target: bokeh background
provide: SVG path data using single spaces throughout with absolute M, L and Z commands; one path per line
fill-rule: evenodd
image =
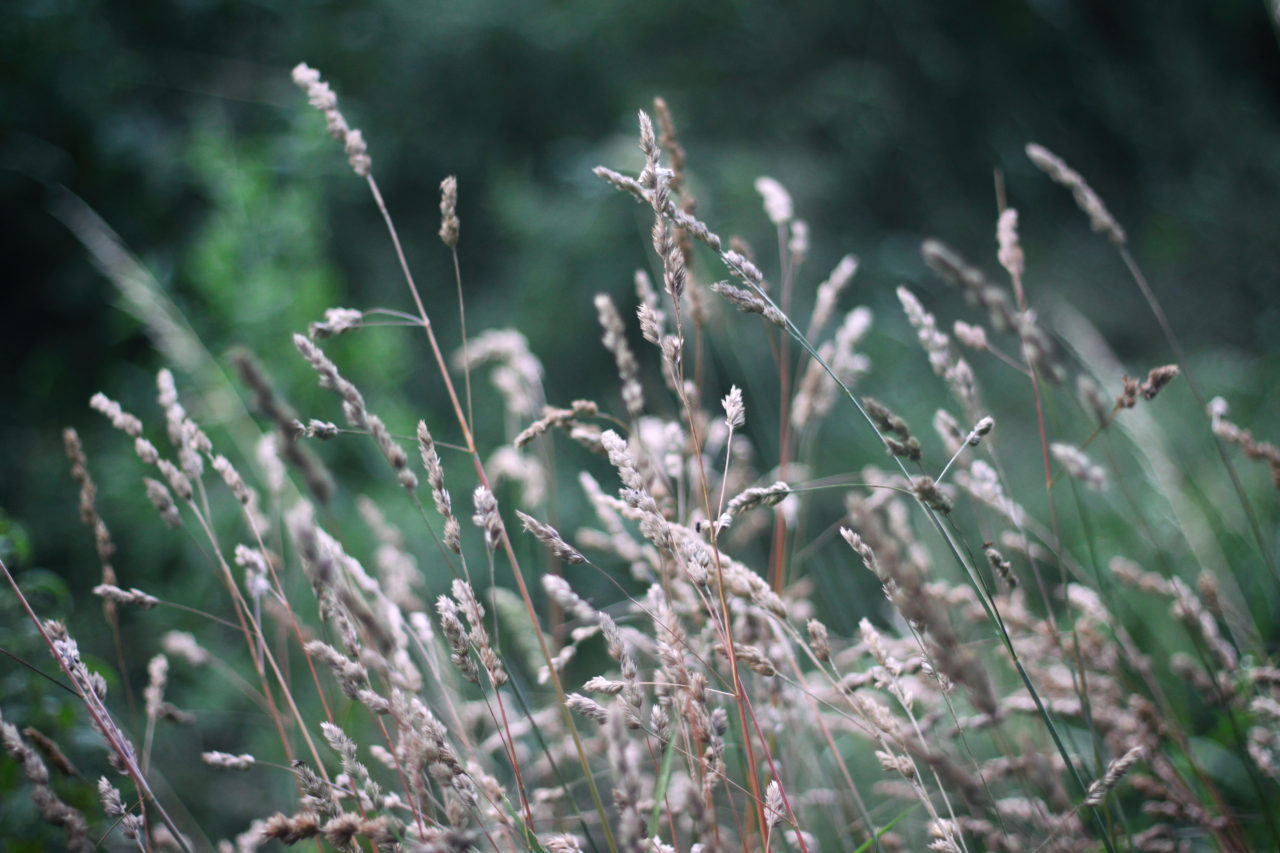
M 517 326 L 546 365 L 548 400 L 563 403 L 589 390 L 621 410 L 594 324 L 593 293 L 628 294 L 633 270 L 650 266 L 645 212 L 591 176 L 596 163 L 636 170 L 635 113 L 663 95 L 679 126 L 701 214 L 723 234 L 742 234 L 769 268 L 775 242 L 751 182 L 766 173 L 785 183 L 812 232 L 813 251 L 799 286 L 810 290 L 847 251 L 862 259 L 850 299 L 894 316 L 893 288 L 905 281 L 944 316 L 960 303 L 920 263 L 919 241 L 936 235 L 993 272 L 997 170 L 1021 215 L 1031 301 L 1044 311 L 1069 302 L 1091 318 L 1135 376 L 1171 358 L 1156 325 L 1109 245 L 1092 233 L 1067 194 L 1033 169 L 1021 152 L 1029 140 L 1046 144 L 1086 176 L 1117 216 L 1210 391 L 1230 398 L 1236 419 L 1276 437 L 1280 307 L 1280 55 L 1275 16 L 1261 0 L 1175 0 L 934 3 L 596 2 L 232 2 L 104 3 L 34 0 L 10 6 L 0 31 L 0 249 L 6 268 L 0 324 L 0 544 L 52 613 L 92 622 L 99 605 L 82 595 L 100 572 L 60 447 L 63 425 L 80 429 L 117 543 L 123 584 L 161 589 L 200 583 L 178 574 L 183 544 L 156 526 L 127 446 L 86 403 L 100 389 L 154 422 L 154 371 L 175 359 L 71 229 L 91 208 L 135 256 L 213 359 L 174 365 L 195 414 L 214 414 L 199 398 L 234 345 L 256 351 L 303 414 L 339 419 L 287 339 L 331 306 L 410 308 L 383 226 L 367 192 L 288 76 L 299 60 L 320 69 L 369 143 L 377 176 L 433 316 L 454 317 L 452 263 L 436 237 L 439 180 L 457 174 L 463 235 L 459 248 L 470 328 Z M 440 387 L 421 341 L 402 328 L 336 342 L 330 352 L 357 381 L 397 392 L 374 405 L 390 423 L 447 422 Z M 60 706 L 17 667 L 0 663 L 0 685 L 41 714 Z M 0 643 L 30 644 L 8 603 Z M 899 346 L 884 355 L 918 358 L 908 328 L 895 316 Z

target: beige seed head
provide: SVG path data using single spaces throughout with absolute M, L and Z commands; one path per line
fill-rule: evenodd
M 495 550 L 501 539 L 503 527 L 499 513 L 496 499 L 491 491 L 483 485 L 479 485 L 473 495 L 474 512 L 473 521 L 477 526 L 484 530 L 485 546 L 491 551 Z
M 829 661 L 831 653 L 827 627 L 821 622 L 815 619 L 809 619 L 806 627 L 812 649 L 817 658 L 824 662 Z
M 1026 146 L 1026 154 L 1033 163 L 1053 180 L 1071 191 L 1078 207 L 1088 216 L 1093 230 L 1106 236 L 1117 247 L 1123 246 L 1127 240 L 1125 232 L 1110 213 L 1102 201 L 1079 173 L 1070 168 L 1061 158 L 1039 145 L 1032 143 Z
M 124 411 L 119 403 L 98 392 L 91 397 L 90 407 L 108 417 L 114 427 L 124 432 L 135 439 L 141 436 L 142 424 L 138 418 Z
M 981 442 L 984 437 L 990 433 L 994 426 L 994 419 L 989 416 L 985 416 L 975 425 L 966 438 L 966 443 L 971 446 L 976 446 Z
M 957 320 L 953 326 L 954 337 L 963 345 L 978 352 L 988 350 L 989 344 L 983 327 Z
M 765 819 L 770 829 L 784 822 L 786 817 L 782 792 L 777 780 L 771 780 L 766 788 L 765 801 Z
M 1051 454 L 1054 458 L 1072 478 L 1083 482 L 1086 486 L 1095 491 L 1102 491 L 1106 486 L 1107 480 L 1105 470 L 1091 461 L 1086 454 L 1076 446 L 1064 443 L 1051 443 L 1049 448 Z
M 795 219 L 790 222 L 790 237 L 787 247 L 792 262 L 795 266 L 801 264 L 807 257 L 810 245 L 809 226 L 804 220 Z
M 439 235 L 443 242 L 450 247 L 456 247 L 459 239 L 460 222 L 456 214 L 457 196 L 457 181 L 455 176 L 447 176 L 440 185 L 441 195 L 440 209 L 441 213 L 441 224 Z
M 307 94 L 310 104 L 324 114 L 327 128 L 331 136 L 342 144 L 348 156 L 349 163 L 358 176 L 367 177 L 371 170 L 371 161 L 361 131 L 350 128 L 337 106 L 337 98 L 327 83 L 323 82 L 318 71 L 301 62 L 292 70 L 292 80 Z
M 363 321 L 363 312 L 358 310 L 338 307 L 327 309 L 325 313 L 325 319 L 321 322 L 312 322 L 308 328 L 309 336 L 313 339 L 322 339 L 341 334 L 360 327 Z
M 255 764 L 256 760 L 252 754 L 241 754 L 237 755 L 216 751 L 209 751 L 201 753 L 201 760 L 207 765 L 224 769 L 247 770 Z
M 181 526 L 181 517 L 172 498 L 171 494 L 165 485 L 151 478 L 143 478 L 148 498 L 160 514 L 163 522 L 168 526 L 175 529 Z
M 736 429 L 742 427 L 745 422 L 745 408 L 743 403 L 742 390 L 734 384 L 727 395 L 723 398 L 722 403 L 725 413 L 725 421 L 730 429 Z
M 754 185 L 756 190 L 762 197 L 766 214 L 772 223 L 776 225 L 785 225 L 793 218 L 793 209 L 791 197 L 782 184 L 772 177 L 762 176 L 757 178 Z
M 998 252 L 998 260 L 1014 280 L 1021 279 L 1025 268 L 1024 254 L 1019 242 L 1018 231 L 1018 214 L 1015 208 L 1007 208 L 1000 215 L 997 228 Z
M 516 513 L 526 530 L 532 533 L 541 541 L 550 548 L 556 558 L 570 564 L 580 564 L 586 562 L 586 558 L 578 551 L 567 543 L 555 529 L 549 525 L 543 523 L 516 509 Z
M 110 584 L 99 584 L 92 589 L 93 594 L 112 602 L 123 605 L 132 606 L 137 606 L 143 609 L 151 609 L 160 603 L 158 599 L 136 588 L 126 590 Z

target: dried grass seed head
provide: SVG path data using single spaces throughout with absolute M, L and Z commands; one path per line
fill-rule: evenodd
M 162 638 L 161 647 L 168 655 L 185 660 L 189 665 L 199 667 L 209 662 L 210 656 L 208 652 L 200 646 L 193 634 L 181 631 L 169 631 Z
M 371 169 L 371 160 L 367 152 L 367 147 L 359 130 L 350 128 L 337 106 L 337 98 L 327 83 L 322 80 L 319 72 L 300 62 L 292 71 L 292 79 L 306 94 L 311 105 L 324 114 L 328 131 L 333 138 L 343 144 L 353 171 L 361 177 L 367 177 Z
M 998 258 L 1000 263 L 1014 280 L 1021 280 L 1025 269 L 1025 260 L 1018 236 L 1018 214 L 1016 209 L 1008 208 L 1000 213 L 997 226 Z
M 245 581 L 246 588 L 251 598 L 259 599 L 269 591 L 270 583 L 268 579 L 269 569 L 267 559 L 261 551 L 239 543 L 236 547 L 234 557 L 236 564 L 245 569 L 246 576 Z
M 790 237 L 787 244 L 787 250 L 793 267 L 797 267 L 802 264 L 808 255 L 810 244 L 809 226 L 804 220 L 794 219 L 790 223 Z
M 1105 470 L 1091 461 L 1086 454 L 1076 446 L 1064 443 L 1051 443 L 1049 449 L 1054 458 L 1072 478 L 1080 481 L 1093 491 L 1103 491 L 1106 487 L 1107 480 Z
M 859 556 L 867 569 L 883 579 L 877 559 L 873 550 L 857 532 L 845 527 L 840 527 L 839 532 L 842 537 Z
M 436 508 L 440 515 L 447 520 L 453 518 L 450 493 L 444 488 L 443 467 L 432 436 L 424 420 L 420 420 L 417 427 L 417 435 L 422 462 L 427 475 Z
M 304 810 L 290 817 L 278 812 L 263 822 L 255 842 L 260 843 L 271 840 L 277 840 L 286 845 L 290 846 L 308 839 L 314 838 L 321 834 L 321 818 L 312 812 Z
M 445 245 L 451 248 L 456 247 L 459 239 L 460 222 L 456 214 L 457 198 L 457 178 L 451 175 L 445 178 L 440 185 L 441 197 L 440 207 L 441 215 L 441 225 L 439 231 L 439 235 Z
M 307 654 L 330 668 L 344 693 L 350 698 L 355 699 L 368 682 L 368 671 L 362 664 L 349 658 L 337 649 L 321 641 L 315 640 L 307 643 L 304 647 Z
M 780 182 L 771 177 L 762 176 L 757 178 L 754 184 L 755 190 L 762 197 L 764 209 L 767 216 L 774 225 L 783 226 L 793 219 L 793 207 L 790 195 Z
M 1179 366 L 1172 364 L 1154 368 L 1150 371 L 1147 378 L 1139 387 L 1139 392 L 1145 400 L 1151 401 L 1159 394 L 1161 390 L 1176 378 L 1180 374 Z
M 736 429 L 742 427 L 745 423 L 745 409 L 741 389 L 734 384 L 727 395 L 723 398 L 722 403 L 725 413 L 725 421 L 730 429 Z
M 665 100 L 658 95 L 654 100 L 654 108 L 659 131 L 658 143 L 667 154 L 673 171 L 672 188 L 678 188 L 682 184 L 685 159 L 685 152 L 679 144 L 673 119 L 669 108 Z
M 928 507 L 942 513 L 949 513 L 953 507 L 953 502 L 943 491 L 941 487 L 929 476 L 921 475 L 912 480 L 912 489 L 918 499 Z
M 42 818 L 52 825 L 62 827 L 66 833 L 66 847 L 75 853 L 92 853 L 97 847 L 88 836 L 87 822 L 81 812 L 62 801 L 50 786 L 48 769 L 38 754 L 24 741 L 16 727 L 6 721 L 0 715 L 0 745 L 21 767 L 24 773 L 33 784 L 31 796 Z
M 168 488 L 160 482 L 150 478 L 144 478 L 147 496 L 160 515 L 163 522 L 170 528 L 176 529 L 182 525 L 181 517 Z
M 483 485 L 478 485 L 473 495 L 474 513 L 472 521 L 484 531 L 485 544 L 488 550 L 492 551 L 496 549 L 501 540 L 503 532 L 503 526 L 496 499 L 492 492 Z
M 730 500 L 726 508 L 726 514 L 733 516 L 737 516 L 759 506 L 776 506 L 786 499 L 792 492 L 791 486 L 785 481 L 777 481 L 766 487 L 753 487 L 745 490 Z
M 140 438 L 142 431 L 142 422 L 136 417 L 124 411 L 119 403 L 98 392 L 91 397 L 90 406 L 108 418 L 114 427 L 124 432 L 132 438 Z
M 537 538 L 551 549 L 555 558 L 569 564 L 579 564 L 587 562 L 586 558 L 576 549 L 569 545 L 553 527 L 543 523 L 516 509 L 516 513 L 526 530 L 534 534 Z
M 990 433 L 994 426 L 994 419 L 989 416 L 984 416 L 978 422 L 966 437 L 966 443 L 970 446 L 978 446 L 984 437 Z
M 989 344 L 984 327 L 967 323 L 958 319 L 953 325 L 953 333 L 957 341 L 963 345 L 976 351 L 985 351 L 989 349 Z
M 318 375 L 321 388 L 334 391 L 341 397 L 345 414 L 350 425 L 358 429 L 369 429 L 368 412 L 363 396 L 354 384 L 342 377 L 336 366 L 319 347 L 303 335 L 295 334 L 293 340 L 296 347 Z
M 185 472 L 164 458 L 157 460 L 156 465 L 179 500 L 190 501 L 195 493 L 190 479 Z
M 829 641 L 828 629 L 822 622 L 811 618 L 806 625 L 810 646 L 818 660 L 825 662 L 829 661 L 831 656 L 831 649 Z
M 785 316 L 773 305 L 753 293 L 730 284 L 726 281 L 710 284 L 711 290 L 724 298 L 741 312 L 759 314 L 775 325 L 785 328 L 786 324 Z
M 1084 802 L 1086 806 L 1097 807 L 1101 804 L 1110 790 L 1114 789 L 1121 779 L 1136 764 L 1145 758 L 1146 748 L 1140 745 L 1131 748 L 1123 755 L 1109 763 L 1103 777 L 1090 784 Z
M 81 521 L 85 524 L 95 528 L 95 534 L 101 529 L 101 536 L 98 543 L 100 559 L 104 562 L 104 583 L 114 583 L 114 571 L 110 571 L 111 576 L 107 578 L 107 573 L 111 568 L 108 562 L 114 551 L 114 547 L 96 509 L 96 487 L 89 472 L 87 460 L 78 434 L 74 428 L 66 428 L 63 432 L 65 452 L 71 464 L 71 473 L 73 478 L 79 485 L 79 509 Z
M 984 553 L 995 575 L 1012 588 L 1017 585 L 1017 578 L 1013 573 L 1011 564 L 992 544 L 988 543 L 984 547 Z
M 776 780 L 770 780 L 766 788 L 764 810 L 767 826 L 772 829 L 787 820 L 781 788 Z
M 642 335 L 647 342 L 660 346 L 663 333 L 663 317 L 661 313 L 649 305 L 642 303 L 637 308 L 637 313 Z
M 359 328 L 363 321 L 363 312 L 353 309 L 337 307 L 325 310 L 324 321 L 310 323 L 308 333 L 312 339 L 319 340 L 334 336 Z
M 659 162 L 660 154 L 654 129 L 651 118 L 641 109 L 638 113 L 639 135 L 639 146 L 646 159 L 646 172 L 642 172 L 640 180 L 642 185 L 651 186 L 655 176 L 649 171 L 651 166 L 655 166 Z
M 316 419 L 310 419 L 307 424 L 305 433 L 308 438 L 312 438 L 323 441 L 331 440 L 339 434 L 340 430 L 334 423 Z
M 248 770 L 257 762 L 252 754 L 232 754 L 216 751 L 208 751 L 201 754 L 201 761 L 209 766 L 234 770 Z
M 1059 157 L 1040 145 L 1031 143 L 1026 146 L 1026 153 L 1035 165 L 1055 182 L 1069 189 L 1072 193 L 1077 205 L 1089 218 L 1094 231 L 1105 235 L 1117 248 L 1125 245 L 1127 239 L 1124 231 L 1108 210 L 1100 198 L 1087 183 L 1080 174 L 1073 170 Z
M 117 604 L 129 606 L 137 606 L 143 609 L 151 609 L 160 603 L 158 599 L 136 588 L 126 590 L 109 584 L 99 584 L 92 589 L 93 594 Z
M 897 290 L 897 295 L 910 324 L 917 332 L 918 340 L 928 356 L 931 366 L 937 375 L 946 375 L 951 363 L 948 337 L 938 329 L 934 316 L 926 311 L 916 296 L 906 286 L 900 286 Z
M 536 417 L 544 403 L 543 379 L 544 371 L 541 362 L 530 351 L 527 338 L 516 329 L 491 329 L 471 339 L 467 348 L 458 348 L 451 358 L 458 370 L 475 369 L 484 365 L 492 365 L 492 381 L 502 395 L 508 410 L 514 415 L 524 418 Z
M 605 294 L 596 294 L 594 301 L 603 334 L 602 342 L 607 350 L 613 354 L 622 386 L 622 395 L 629 417 L 636 418 L 643 412 L 644 402 L 642 389 L 637 376 L 638 364 L 627 340 L 623 323 L 611 298 Z
M 826 280 L 821 283 L 817 289 L 814 307 L 810 322 L 810 336 L 817 334 L 830 319 L 836 308 L 839 296 L 846 288 L 858 269 L 858 260 L 856 256 L 849 254 L 841 258 Z
M 1214 434 L 1224 441 L 1238 446 L 1247 458 L 1264 461 L 1269 465 L 1274 488 L 1280 489 L 1280 448 L 1270 442 L 1257 441 L 1250 430 L 1245 429 L 1226 418 L 1230 408 L 1222 397 L 1215 397 L 1207 405 L 1207 411 L 1211 418 L 1211 428 Z

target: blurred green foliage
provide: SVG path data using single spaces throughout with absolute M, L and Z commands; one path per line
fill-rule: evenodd
M 179 303 L 215 357 L 233 343 L 274 350 L 328 304 L 406 306 L 407 302 L 375 209 L 287 78 L 290 66 L 304 59 L 330 79 L 351 122 L 365 131 L 379 176 L 434 315 L 454 311 L 450 269 L 434 237 L 436 184 L 447 173 L 459 174 L 464 235 L 461 250 L 473 330 L 498 323 L 523 329 L 545 362 L 553 391 L 604 377 L 595 360 L 578 357 L 594 341 L 561 337 L 562 319 L 589 328 L 591 292 L 625 290 L 633 267 L 645 264 L 642 217 L 611 197 L 588 171 L 598 162 L 635 165 L 632 115 L 659 93 L 670 101 L 690 155 L 704 214 L 723 231 L 769 242 L 750 183 L 755 174 L 772 173 L 790 188 L 816 239 L 809 283 L 847 250 L 863 257 L 859 297 L 879 305 L 902 278 L 938 291 L 917 260 L 918 237 L 940 234 L 975 259 L 991 258 L 994 168 L 1003 172 L 1030 251 L 1032 296 L 1062 295 L 1086 309 L 1125 357 L 1160 353 L 1153 325 L 1117 265 L 1061 192 L 1033 172 L 1020 150 L 1032 138 L 1058 151 L 1089 178 L 1125 224 L 1184 337 L 1241 354 L 1273 353 L 1280 251 L 1268 228 L 1280 179 L 1280 71 L 1273 28 L 1257 2 L 985 3 L 959 7 L 922 2 L 842 4 L 710 3 L 378 3 L 356 10 L 341 4 L 192 2 L 153 7 L 54 1 L 20 4 L 0 36 L 5 84 L 0 92 L 0 185 L 12 225 L 2 236 L 11 270 L 1 346 L 21 387 L 0 417 L 6 444 L 0 505 L 33 520 L 40 552 L 65 563 L 67 489 L 56 474 L 57 425 L 87 425 L 82 403 L 96 389 L 128 399 L 158 362 L 137 321 L 107 307 L 120 302 L 66 230 L 46 212 L 52 187 L 66 185 L 102 215 Z M 369 363 L 408 365 L 379 351 Z

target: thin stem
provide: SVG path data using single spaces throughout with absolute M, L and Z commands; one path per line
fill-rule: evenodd
M 617 845 L 612 833 L 604 805 L 590 768 L 585 746 L 569 711 L 562 683 L 553 663 L 552 656 L 504 524 L 500 534 L 501 544 L 511 566 L 518 589 L 529 616 L 553 685 L 564 722 L 573 739 L 580 762 L 584 770 L 588 787 L 610 850 L 617 853 Z M 461 405 L 448 369 L 406 259 L 394 223 L 371 173 L 366 180 L 389 233 L 404 277 L 418 311 L 435 360 L 448 394 L 468 452 L 472 458 L 480 483 L 492 491 L 475 443 L 468 419 Z
M 1123 261 L 1146 301 L 1175 357 L 1178 365 L 1197 401 L 1202 416 L 1207 416 L 1207 401 L 1193 375 L 1180 343 L 1174 333 L 1161 305 L 1127 246 L 1122 245 L 1117 247 Z M 1222 440 L 1211 431 L 1214 443 L 1246 516 L 1259 551 L 1273 575 L 1277 575 L 1277 566 L 1247 494 Z
M 36 626 L 51 654 L 70 682 L 79 686 L 82 699 L 99 732 L 107 741 L 108 745 L 120 760 L 138 791 L 140 796 L 151 801 L 162 821 L 173 835 L 179 847 L 186 853 L 194 853 L 185 838 L 156 798 L 123 738 L 122 734 L 105 707 L 91 689 L 80 686 L 76 676 L 58 652 L 51 638 L 4 562 L 0 557 L 0 567 L 31 621 Z
M 373 176 L 369 174 L 366 178 L 368 185 L 386 225 L 401 269 L 417 309 L 451 402 L 463 433 L 467 450 L 474 455 L 477 451 L 468 420 L 463 412 L 443 355 L 440 349 L 430 321 L 411 273 L 396 229 Z
M 725 451 L 726 455 L 724 469 L 722 476 L 720 492 L 717 508 L 716 517 L 709 519 L 709 523 L 713 525 L 717 524 L 723 511 L 725 492 L 730 464 L 732 456 L 732 443 L 734 431 L 734 426 L 730 424 L 725 446 Z
M 1022 682 L 1032 697 L 1041 718 L 1045 722 L 1055 746 L 1083 795 L 1086 788 L 1049 714 L 1014 649 L 1005 624 L 986 597 L 979 594 L 980 601 L 992 619 L 996 634 L 1007 650 Z M 767 305 L 777 308 L 766 292 L 760 288 L 755 277 L 735 257 L 723 252 L 721 239 L 700 222 L 669 205 L 662 213 L 672 223 L 686 227 L 690 232 L 711 246 L 734 275 L 747 284 L 751 291 Z M 779 311 L 780 323 L 810 355 L 818 361 L 867 423 L 880 441 L 885 444 L 884 436 L 858 399 L 786 314 Z M 942 523 L 935 511 L 921 504 L 922 508 L 937 532 L 941 535 L 967 576 L 975 583 L 976 573 Z M 1114 853 L 1115 847 L 1096 809 L 1091 809 L 1102 841 L 1109 853 Z M 635 182 L 622 185 L 642 201 L 653 203 L 653 194 Z M 910 473 L 900 458 L 893 457 L 903 475 L 911 479 Z
M 54 677 L 47 674 L 31 663 L 4 648 L 0 648 L 0 653 L 8 657 L 12 660 L 39 676 L 49 681 L 55 685 L 70 693 L 78 699 L 84 699 L 79 691 Z
M 467 422 L 470 429 L 474 431 L 474 422 L 472 406 L 471 380 L 466 319 L 465 318 L 465 301 L 463 296 L 460 266 L 456 245 L 451 247 L 451 254 L 453 263 L 457 293 L 460 325 L 460 332 L 462 340 L 464 372 L 465 393 L 467 408 Z
M 779 387 L 780 403 L 779 426 L 779 477 L 787 481 L 793 453 L 790 419 L 791 403 L 791 347 L 788 335 L 780 330 L 778 343 L 779 355 Z M 781 596 L 786 584 L 786 527 L 784 510 L 780 506 L 774 509 L 774 526 L 769 571 L 773 591 Z M 789 314 L 794 263 L 787 249 L 786 230 L 785 225 L 779 223 L 777 230 L 782 281 L 780 298 L 781 308 L 784 314 Z

